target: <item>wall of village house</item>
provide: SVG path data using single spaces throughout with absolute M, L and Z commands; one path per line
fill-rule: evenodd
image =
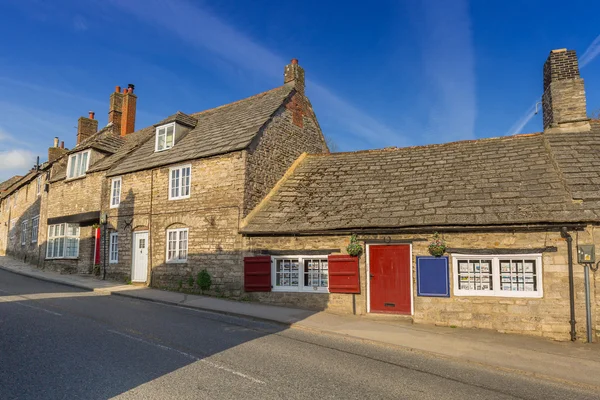
M 149 261 L 149 282 L 151 286 L 178 289 L 180 281 L 186 284 L 190 276 L 195 278 L 202 269 L 207 269 L 212 276 L 215 291 L 235 295 L 240 295 L 242 282 L 241 257 L 241 236 L 237 233 L 243 198 L 245 157 L 243 151 L 210 158 L 175 164 L 150 171 L 141 171 L 123 175 L 121 203 L 118 208 L 109 208 L 110 186 L 111 178 L 106 178 L 107 190 L 103 192 L 102 209 L 108 213 L 109 233 L 116 229 L 119 234 L 119 263 L 107 265 L 107 275 L 126 280 L 131 278 L 132 231 L 150 230 Z M 166 230 L 185 227 L 189 228 L 188 247 L 188 261 L 184 263 L 166 263 Z M 168 200 L 169 176 L 170 167 L 192 165 L 190 199 Z
M 414 322 L 447 326 L 492 329 L 496 331 L 546 337 L 558 340 L 570 340 L 568 268 L 566 242 L 558 232 L 524 232 L 520 233 L 453 233 L 443 234 L 449 247 L 490 249 L 497 248 L 541 248 L 547 246 L 556 246 L 557 252 L 544 252 L 542 259 L 543 281 L 543 298 L 486 297 L 480 296 L 455 296 L 452 271 L 452 257 L 450 257 L 450 276 L 451 294 L 449 298 L 416 296 L 416 256 L 429 255 L 427 248 L 432 235 L 390 235 L 390 240 L 423 240 L 413 242 L 412 255 L 414 314 Z M 353 313 L 353 294 L 285 293 L 271 292 L 267 293 L 246 293 L 254 300 L 343 313 Z M 245 237 L 245 246 L 249 252 L 257 252 L 262 249 L 279 250 L 295 250 L 300 256 L 303 250 L 342 249 L 343 254 L 349 241 L 349 236 L 322 236 L 318 237 Z M 575 265 L 575 298 L 578 339 L 585 340 L 585 300 L 583 270 L 581 266 Z M 595 340 L 600 340 L 600 273 L 591 275 L 592 304 L 596 306 L 593 312 L 593 320 Z M 354 295 L 356 314 L 367 314 L 366 267 L 366 258 L 364 254 L 360 259 L 361 294 Z M 600 249 L 600 231 L 590 229 L 585 232 L 571 233 L 581 244 L 594 242 Z M 371 239 L 384 238 L 376 236 L 363 236 Z
M 44 224 L 43 247 L 43 254 L 45 258 L 45 252 L 47 236 L 47 219 L 96 211 L 100 211 L 101 203 L 101 194 L 105 189 L 106 181 L 104 172 L 88 173 L 85 177 L 69 180 L 63 180 L 51 183 L 49 189 Z M 92 273 L 94 266 L 94 254 L 95 240 L 92 225 L 94 221 L 80 225 L 79 248 L 79 255 L 77 259 L 45 259 L 42 266 L 46 269 L 66 273 Z
M 313 118 L 312 110 L 308 109 L 302 113 L 302 96 L 295 94 L 289 103 L 278 110 L 271 121 L 248 150 L 247 155 L 246 178 L 244 209 L 244 216 L 248 214 L 269 192 L 283 176 L 292 164 L 303 152 L 312 153 L 318 153 L 329 152 L 320 128 Z M 300 113 L 302 123 L 294 123 L 294 112 Z M 309 106 L 304 104 L 305 109 Z
M 4 253 L 26 262 L 36 264 L 40 261 L 39 242 L 39 235 L 37 241 L 32 242 L 33 218 L 39 216 L 42 202 L 43 189 L 46 175 L 42 172 L 42 181 L 40 187 L 40 194 L 37 193 L 37 177 L 20 188 L 9 197 L 4 200 L 2 206 L 2 221 L 3 229 L 1 229 L 0 248 L 4 249 Z M 22 241 L 22 234 L 23 228 L 22 223 L 26 221 L 25 236 L 25 242 Z M 15 226 L 11 230 L 11 222 L 15 221 Z M 13 200 L 16 192 L 16 204 Z M 40 225 L 38 222 L 38 231 Z

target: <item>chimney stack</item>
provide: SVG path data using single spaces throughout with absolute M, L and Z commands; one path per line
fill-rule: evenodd
M 122 112 L 121 129 L 120 133 L 122 137 L 135 131 L 135 127 L 136 107 L 137 97 L 134 93 L 134 84 L 128 84 L 128 88 L 123 90 L 123 99 Z
M 591 130 L 587 115 L 584 82 L 580 76 L 577 56 L 575 50 L 568 50 L 563 48 L 551 51 L 544 65 L 543 72 L 543 80 L 544 92 L 542 97 L 544 130 L 546 133 L 587 131 Z
M 108 117 L 108 123 L 113 123 L 113 131 L 116 135 L 121 133 L 121 126 L 123 103 L 123 99 L 124 95 L 121 93 L 121 87 L 116 85 L 115 92 L 111 93 L 110 100 L 109 110 Z
M 55 161 L 63 155 L 67 153 L 69 151 L 66 149 L 64 149 L 64 140 L 59 148 L 59 144 L 59 139 L 60 138 L 56 137 L 54 138 L 53 147 L 48 148 L 48 162 L 51 163 Z
M 76 144 L 78 145 L 96 133 L 98 129 L 98 121 L 94 119 L 95 114 L 93 111 L 89 111 L 89 118 L 83 117 L 79 117 L 78 122 L 77 139 Z
M 286 65 L 284 71 L 284 85 L 293 81 L 296 91 L 303 95 L 305 88 L 305 76 L 303 67 L 299 67 L 298 60 L 294 58 L 291 60 L 290 64 Z

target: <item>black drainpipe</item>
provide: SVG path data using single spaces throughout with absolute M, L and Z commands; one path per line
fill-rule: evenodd
M 570 333 L 571 337 L 571 341 L 576 341 L 575 318 L 575 310 L 574 287 L 573 262 L 572 245 L 572 237 L 568 232 L 566 226 L 561 229 L 561 236 L 566 239 L 567 243 L 568 257 L 569 288 L 570 306 L 570 323 L 571 329 Z

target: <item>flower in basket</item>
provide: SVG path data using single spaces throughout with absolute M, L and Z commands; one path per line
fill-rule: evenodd
M 350 243 L 347 247 L 347 253 L 351 256 L 359 256 L 362 252 L 363 250 L 361 245 L 358 241 L 356 235 L 352 235 L 350 239 Z
M 433 237 L 433 241 L 430 243 L 428 248 L 431 255 L 438 257 L 442 256 L 446 250 L 447 246 L 445 240 L 440 237 L 439 233 L 435 232 Z

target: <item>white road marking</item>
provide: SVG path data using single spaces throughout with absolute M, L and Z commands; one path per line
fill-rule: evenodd
M 0 302 L 10 302 L 14 304 L 33 309 L 39 310 L 57 316 L 62 316 L 62 314 L 52 311 L 39 307 L 38 307 L 23 303 L 22 301 L 26 301 L 28 299 L 13 301 L 15 300 L 9 301 L 4 301 L 0 296 Z
M 265 384 L 265 382 L 240 372 L 231 369 L 215 363 L 211 361 L 205 359 L 201 359 L 191 354 L 166 346 L 156 343 L 150 342 L 140 338 L 136 337 L 120 332 L 113 330 L 107 330 L 110 332 L 142 343 L 160 348 L 164 350 L 172 351 L 192 360 L 201 362 L 206 364 L 214 368 L 228 372 L 235 375 L 251 381 L 258 384 Z

